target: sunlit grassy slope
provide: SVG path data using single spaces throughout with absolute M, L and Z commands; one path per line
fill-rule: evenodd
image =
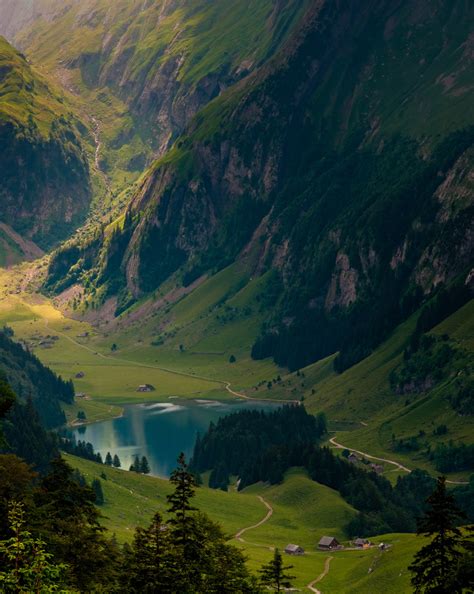
M 28 62 L 25 57 L 12 47 L 4 38 L 0 36 L 0 70 L 2 74 L 0 81 L 0 123 L 9 122 L 16 126 L 28 127 L 28 125 L 38 129 L 43 136 L 48 136 L 53 119 L 69 116 L 64 97 L 57 88 L 53 88 L 50 82 L 45 80 Z
M 342 526 L 356 513 L 337 493 L 310 480 L 302 470 L 294 469 L 287 473 L 283 484 L 275 486 L 255 485 L 241 493 L 233 491 L 226 493 L 202 487 L 197 490 L 196 505 L 220 523 L 230 538 L 243 528 L 255 525 L 267 515 L 267 509 L 257 497 L 261 496 L 273 509 L 273 514 L 268 521 L 258 528 L 249 530 L 243 534 L 244 542 L 232 540 L 233 544 L 242 548 L 248 558 L 248 566 L 255 571 L 273 555 L 273 546 L 282 549 L 290 542 L 301 544 L 307 553 L 304 557 L 284 559 L 294 565 L 292 572 L 295 576 L 295 586 L 304 590 L 307 585 L 321 574 L 328 554 L 316 551 L 316 543 L 322 535 L 333 535 L 346 544 Z M 171 491 L 168 481 L 118 470 L 66 455 L 70 464 L 81 471 L 89 482 L 95 478 L 101 478 L 106 503 L 100 508 L 104 516 L 103 524 L 122 542 L 131 540 L 135 526 L 146 526 L 156 510 L 166 514 L 166 495 Z M 374 539 L 375 542 L 387 542 L 393 545 L 387 552 L 379 552 L 377 548 L 366 551 L 346 551 L 333 554 L 329 575 L 321 583 L 321 591 L 331 593 L 365 591 L 410 592 L 407 567 L 420 544 L 414 535 L 385 535 Z M 100 477 L 105 472 L 106 479 Z

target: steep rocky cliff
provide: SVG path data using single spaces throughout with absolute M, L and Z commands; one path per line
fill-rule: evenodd
M 11 47 L 4 38 L 0 38 L 0 150 L 2 155 L 0 169 L 0 220 L 13 228 L 26 238 L 32 239 L 41 247 L 49 247 L 75 229 L 86 216 L 91 196 L 88 165 L 85 157 L 78 130 L 79 122 L 70 115 L 65 98 L 52 89 L 43 77 L 27 62 L 26 58 Z
M 474 15 L 472 6 L 462 1 L 369 1 L 362 8 L 347 0 L 337 3 L 321 0 L 313 3 L 280 52 L 199 112 L 172 150 L 153 166 L 136 193 L 120 231 L 114 232 L 92 271 L 96 283 L 120 292 L 122 306 L 159 286 L 170 274 L 181 269 L 184 283 L 221 268 L 250 251 L 257 254 L 254 274 L 272 267 L 279 272 L 283 290 L 252 353 L 255 357 L 274 356 L 278 362 L 295 368 L 341 349 L 340 370 L 368 353 L 397 323 L 404 319 L 438 287 L 468 273 L 473 260 L 473 232 L 472 153 L 474 113 L 473 39 L 469 25 Z

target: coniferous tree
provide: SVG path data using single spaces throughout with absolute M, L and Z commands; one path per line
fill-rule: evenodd
M 169 523 L 174 527 L 177 543 L 181 544 L 187 541 L 188 537 L 188 530 L 192 522 L 192 518 L 189 513 L 197 509 L 191 505 L 190 501 L 195 496 L 196 482 L 194 476 L 189 471 L 185 458 L 184 453 L 181 453 L 178 459 L 178 466 L 172 473 L 169 480 L 175 487 L 174 492 L 166 497 L 170 505 L 169 511 L 173 516 Z
M 144 474 L 149 474 L 150 472 L 150 467 L 147 459 L 146 456 L 143 456 L 140 463 L 140 469 L 139 471 Z
M 267 564 L 263 565 L 259 572 L 261 575 L 261 581 L 263 585 L 270 588 L 275 592 L 280 592 L 291 587 L 291 581 L 295 577 L 284 572 L 291 569 L 294 566 L 284 566 L 282 557 L 277 547 L 275 550 L 273 559 Z
M 132 546 L 125 549 L 125 565 L 121 581 L 125 591 L 133 593 L 171 592 L 171 584 L 178 586 L 176 572 L 178 559 L 174 558 L 174 553 L 169 531 L 163 522 L 160 514 L 156 513 L 149 528 L 137 528 L 135 534 Z
M 449 592 L 455 594 L 462 591 L 462 589 L 450 589 L 449 583 L 451 582 L 453 570 L 462 557 L 460 547 L 462 543 L 462 533 L 456 526 L 457 522 L 464 517 L 462 513 L 458 508 L 453 497 L 446 491 L 446 477 L 439 477 L 435 491 L 427 499 L 428 508 L 424 516 L 419 520 L 417 534 L 433 539 L 415 555 L 415 559 L 409 568 L 413 574 L 412 581 L 416 594 L 429 593 L 440 593 Z
M 167 496 L 168 501 L 171 505 L 169 512 L 174 513 L 179 516 L 183 516 L 189 511 L 193 511 L 197 510 L 188 503 L 195 495 L 196 486 L 194 476 L 189 470 L 184 453 L 181 453 L 178 458 L 178 467 L 172 472 L 169 480 L 175 487 L 174 493 Z
M 129 469 L 131 471 L 139 473 L 140 471 L 140 461 L 138 455 L 135 455 L 134 460 L 132 464 Z
M 121 462 L 119 457 L 116 453 L 113 458 L 113 466 L 116 468 L 120 468 L 121 466 Z
M 94 479 L 92 482 L 92 488 L 95 494 L 95 503 L 98 505 L 103 505 L 104 503 L 104 497 L 103 493 L 102 486 L 100 479 Z
M 105 464 L 108 466 L 112 466 L 113 462 L 112 456 L 111 456 L 110 452 L 107 452 L 105 460 Z
M 51 462 L 52 471 L 44 477 L 33 492 L 33 505 L 31 509 L 31 523 L 32 531 L 39 530 L 48 548 L 58 562 L 66 562 L 70 567 L 68 574 L 68 584 L 81 591 L 94 591 L 96 585 L 102 583 L 111 587 L 115 579 L 115 575 L 118 552 L 111 542 L 103 536 L 103 529 L 99 523 L 100 514 L 94 504 L 95 500 L 94 490 L 87 486 L 80 486 L 73 478 L 73 471 L 63 459 L 57 458 Z

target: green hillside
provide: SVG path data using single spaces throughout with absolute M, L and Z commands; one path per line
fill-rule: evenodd
M 31 239 L 43 247 L 50 247 L 66 236 L 78 226 L 87 213 L 91 197 L 89 169 L 81 136 L 86 130 L 78 118 L 70 112 L 71 107 L 63 94 L 40 74 L 27 60 L 24 55 L 15 50 L 4 38 L 0 37 L 0 148 L 2 152 L 3 166 L 0 182 L 0 216 L 2 223 L 10 226 L 27 241 Z M 2 251 L 5 263 L 13 263 L 27 256 L 21 248 L 22 237 L 14 238 L 2 227 Z M 32 246 L 36 257 L 42 253 L 37 247 Z
M 244 80 L 229 87 L 199 111 L 170 150 L 159 159 L 136 186 L 124 219 L 104 240 L 62 250 L 53 257 L 45 288 L 56 293 L 78 281 L 85 285 L 88 307 L 100 308 L 110 298 L 116 298 L 116 315 L 173 283 L 184 290 L 205 275 L 213 275 L 253 254 L 247 273 L 251 279 L 272 271 L 276 275 L 274 300 L 267 305 L 251 355 L 256 359 L 270 358 L 294 371 L 340 350 L 336 365 L 340 372 L 364 358 L 442 286 L 468 274 L 472 254 L 469 230 L 472 219 L 472 191 L 468 173 L 473 162 L 471 88 L 464 83 L 469 71 L 467 54 L 459 49 L 468 43 L 471 8 L 460 2 L 442 2 L 433 11 L 425 7 L 410 20 L 410 3 L 401 3 L 393 13 L 391 3 L 376 3 L 377 10 L 356 11 L 348 1 L 337 7 L 325 2 L 309 6 L 301 23 L 292 30 L 287 42 L 268 62 Z M 424 111 L 416 126 L 412 123 L 418 110 Z M 423 108 L 430 94 L 430 109 Z
M 4 38 L 0 36 L 0 66 L 2 74 L 0 81 L 0 121 L 4 124 L 8 122 L 14 125 L 26 127 L 30 122 L 36 124 L 39 132 L 42 136 L 48 138 L 53 121 L 61 116 L 65 117 L 69 116 L 67 107 L 64 103 L 64 98 L 56 87 L 53 92 L 50 84 L 29 64 L 24 55 L 16 51 Z
M 256 485 L 239 493 L 210 490 L 204 487 L 199 488 L 196 501 L 198 507 L 220 523 L 228 535 L 232 536 L 243 528 L 252 526 L 264 518 L 268 510 L 257 497 L 262 497 L 273 509 L 272 517 L 258 528 L 250 529 L 242 534 L 243 542 L 235 541 L 246 552 L 249 567 L 255 570 L 270 559 L 272 552 L 269 548 L 277 546 L 282 550 L 290 542 L 296 542 L 307 550 L 305 557 L 286 559 L 294 565 L 295 585 L 303 589 L 321 574 L 328 554 L 315 551 L 315 544 L 322 535 L 331 534 L 344 541 L 342 526 L 356 513 L 336 493 L 308 479 L 301 471 L 294 469 L 288 473 L 283 484 L 270 487 Z M 170 489 L 167 481 L 109 468 L 65 454 L 66 460 L 83 474 L 89 482 L 105 473 L 106 478 L 100 478 L 106 502 L 100 508 L 105 517 L 102 523 L 122 541 L 130 541 L 135 525 L 145 526 L 156 510 L 166 511 L 166 496 Z M 394 544 L 390 550 L 382 554 L 375 549 L 363 552 L 353 551 L 335 553 L 329 574 L 322 583 L 325 592 L 341 592 L 341 585 L 349 579 L 354 592 L 360 587 L 377 588 L 383 584 L 388 592 L 410 592 L 407 567 L 420 544 L 413 535 L 384 535 L 373 540 Z M 369 566 L 373 568 L 373 573 L 367 575 Z

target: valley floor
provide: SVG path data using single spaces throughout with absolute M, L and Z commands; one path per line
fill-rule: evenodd
M 293 403 L 302 399 L 310 412 L 324 411 L 328 418 L 331 439 L 336 443 L 376 458 L 388 478 L 395 481 L 398 474 L 419 467 L 436 474 L 433 464 L 420 452 L 392 451 L 392 437 L 407 438 L 422 431 L 433 447 L 449 438 L 472 444 L 474 437 L 472 422 L 451 409 L 441 393 L 413 395 L 409 398 L 394 397 L 388 384 L 389 373 L 400 361 L 404 346 L 414 326 L 413 319 L 400 326 L 389 339 L 369 357 L 340 375 L 333 373 L 332 356 L 293 374 L 277 367 L 270 360 L 252 361 L 249 355 L 252 336 L 245 320 L 217 325 L 215 308 L 235 281 L 236 270 L 223 271 L 219 285 L 213 277 L 211 286 L 203 285 L 173 306 L 167 315 L 178 334 L 161 346 L 152 346 L 154 317 L 141 323 L 118 321 L 122 325 L 109 330 L 106 323 L 99 327 L 67 317 L 55 302 L 38 294 L 35 289 L 35 278 L 42 275 L 44 261 L 0 271 L 0 322 L 13 327 L 16 340 L 22 340 L 41 360 L 65 379 L 73 379 L 78 396 L 74 405 L 64 406 L 68 421 L 76 424 L 78 410 L 85 411 L 87 423 L 119 416 L 124 404 L 165 401 L 174 398 L 239 399 L 243 398 Z M 474 302 L 472 301 L 436 328 L 437 334 L 448 333 L 453 340 L 471 352 L 474 347 Z M 246 287 L 231 298 L 242 306 L 253 297 L 254 291 Z M 449 473 L 452 482 L 467 482 L 469 472 Z M 433 429 L 442 423 L 448 426 L 448 436 L 433 436 Z M 138 392 L 138 385 L 149 384 L 156 388 L 150 392 Z M 205 316 L 210 317 L 204 328 L 196 329 Z M 195 342 L 182 347 L 183 336 Z M 229 363 L 230 354 L 235 354 L 236 363 Z
M 395 481 L 398 475 L 416 467 L 434 470 L 427 461 L 415 455 L 395 453 L 389 448 L 391 432 L 410 434 L 422 422 L 431 425 L 447 418 L 452 436 L 472 443 L 473 436 L 469 426 L 447 411 L 441 397 L 429 403 L 419 397 L 407 406 L 394 399 L 387 386 L 387 375 L 399 359 L 413 324 L 411 320 L 399 328 L 390 339 L 368 358 L 340 376 L 334 375 L 331 357 L 296 373 L 289 373 L 268 361 L 253 362 L 248 355 L 251 335 L 247 322 L 218 326 L 211 338 L 200 335 L 193 325 L 229 288 L 227 284 L 191 295 L 186 309 L 181 301 L 175 306 L 174 323 L 183 325 L 171 342 L 159 347 L 152 345 L 149 326 L 130 325 L 109 333 L 103 325 L 99 329 L 88 323 L 66 317 L 57 303 L 38 294 L 35 289 L 35 277 L 42 274 L 42 262 L 0 271 L 0 322 L 13 328 L 16 340 L 20 340 L 46 364 L 66 379 L 73 379 L 78 396 L 74 405 L 65 406 L 68 422 L 76 423 L 79 409 L 86 413 L 86 422 L 95 422 L 120 415 L 124 404 L 164 401 L 174 398 L 232 399 L 245 397 L 285 402 L 303 399 L 311 412 L 323 410 L 328 414 L 331 444 L 339 454 L 345 446 L 386 462 L 381 463 L 385 476 Z M 269 560 L 275 547 L 283 550 L 288 543 L 297 543 L 306 549 L 306 555 L 287 559 L 294 566 L 295 584 L 300 591 L 331 593 L 367 591 L 393 593 L 410 592 L 408 566 L 421 541 L 413 535 L 384 535 L 373 539 L 375 543 L 385 542 L 391 545 L 385 552 L 373 547 L 366 551 L 343 550 L 329 554 L 315 549 L 322 535 L 332 535 L 344 542 L 343 528 L 356 512 L 337 493 L 308 479 L 302 471 L 295 469 L 288 473 L 283 484 L 277 486 L 255 485 L 239 493 L 232 489 L 228 494 L 202 487 L 197 497 L 198 506 L 221 524 L 237 545 L 245 550 L 249 566 L 254 570 Z M 105 498 L 103 523 L 122 542 L 131 540 L 135 526 L 146 526 L 156 509 L 164 512 L 169 485 L 167 481 L 101 466 L 72 456 L 65 457 L 90 480 L 101 477 Z M 474 337 L 474 306 L 470 303 L 446 322 L 439 331 L 449 330 L 450 335 L 472 348 Z M 181 337 L 187 332 L 197 332 L 194 345 L 179 349 Z M 144 393 L 136 391 L 141 384 L 152 384 L 156 390 Z M 450 475 L 451 481 L 466 481 L 466 472 Z M 233 330 L 240 332 L 233 343 L 229 342 Z M 236 363 L 229 363 L 229 354 L 235 354 Z

